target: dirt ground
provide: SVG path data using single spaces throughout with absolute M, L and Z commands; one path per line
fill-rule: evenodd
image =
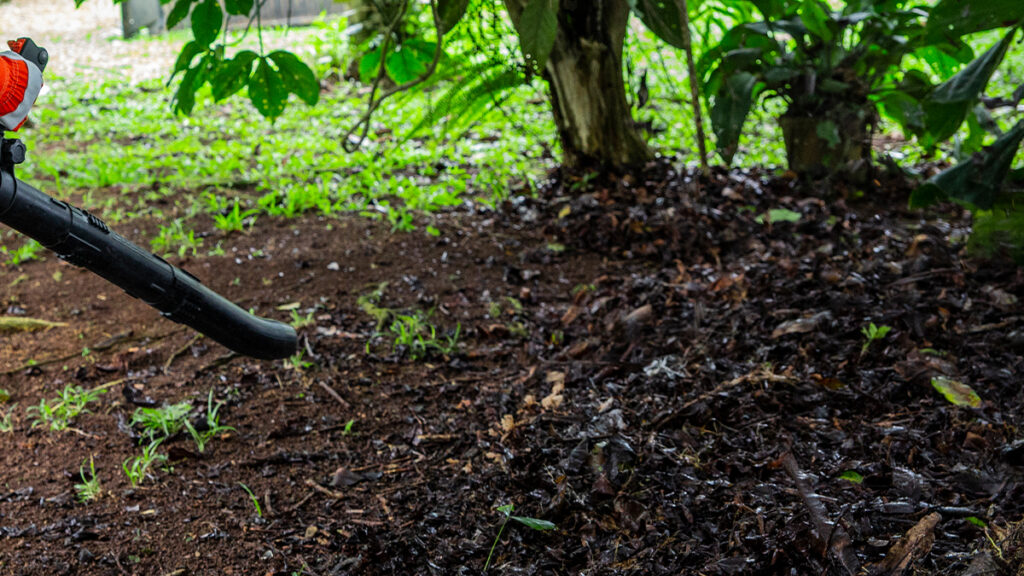
M 574 179 L 556 180 L 540 200 L 513 199 L 499 212 L 453 212 L 440 217 L 441 237 L 391 233 L 386 226 L 356 218 L 261 221 L 252 232 L 225 238 L 226 256 L 177 261 L 219 292 L 263 314 L 287 321 L 289 303 L 316 322 L 300 330 L 306 368 L 242 358 L 173 324 L 96 277 L 51 258 L 4 270 L 1 292 L 6 312 L 68 323 L 50 331 L 3 336 L 0 385 L 17 405 L 12 433 L 0 434 L 0 574 L 480 574 L 501 526 L 500 505 L 515 504 L 515 514 L 553 522 L 558 529 L 541 532 L 512 521 L 501 533 L 488 574 L 900 574 L 1015 574 L 1012 524 L 1022 518 L 1024 325 L 1020 311 L 1024 275 L 1012 266 L 967 258 L 961 247 L 968 219 L 956 208 L 923 217 L 894 208 L 877 212 L 853 201 L 810 199 L 790 181 L 737 172 L 699 184 L 660 163 L 640 173 L 591 182 L 592 190 L 569 201 Z M 163 444 L 170 464 L 133 489 L 121 469 L 122 461 L 139 453 L 138 429 L 127 424 L 135 408 L 189 400 L 200 417 L 211 391 L 227 427 L 201 454 L 185 433 Z M 429 311 L 441 334 L 460 333 L 458 350 L 417 360 L 379 334 L 366 297 L 377 292 L 376 308 Z M 33 428 L 23 409 L 71 384 L 107 392 L 62 433 Z M 981 398 L 975 408 L 951 405 L 930 383 L 936 377 L 969 385 Z M 87 504 L 75 499 L 81 463 L 93 456 L 103 494 Z M 767 222 L 757 217 L 780 207 L 800 214 L 799 222 Z M 862 329 L 872 323 L 892 330 L 866 347 Z M 149 232 L 143 224 L 125 234 L 145 246 Z

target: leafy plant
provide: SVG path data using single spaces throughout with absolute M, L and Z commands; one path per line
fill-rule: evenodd
M 929 148 L 951 136 L 959 128 L 1006 50 L 1012 31 L 1002 42 L 974 60 L 971 49 L 959 37 L 968 29 L 958 24 L 942 33 L 935 32 L 927 7 L 907 7 L 891 0 L 850 0 L 839 11 L 823 0 L 780 0 L 776 2 L 751 2 L 762 12 L 762 21 L 742 23 L 727 32 L 719 44 L 703 55 L 701 67 L 705 72 L 704 91 L 712 100 L 712 120 L 721 156 L 729 163 L 736 151 L 743 123 L 757 99 L 782 98 L 787 108 L 781 120 L 792 168 L 798 171 L 825 159 L 820 150 L 827 150 L 831 167 L 861 158 L 867 139 L 866 128 L 877 123 L 879 108 Z M 905 69 L 901 63 L 910 55 L 942 70 L 966 64 L 960 72 L 941 84 L 934 86 L 928 74 L 915 68 Z M 966 12 L 980 9 L 981 0 L 956 0 L 957 9 Z M 1019 10 L 1005 5 L 1002 23 L 1021 19 Z M 945 0 L 934 11 L 946 10 L 951 1 Z M 802 149 L 805 161 L 796 156 Z
M 528 517 L 516 516 L 512 515 L 515 506 L 511 503 L 495 508 L 504 515 L 502 523 L 488 555 L 483 571 L 486 572 L 501 536 L 506 526 L 510 520 L 515 521 L 528 527 L 534 530 L 542 531 L 555 530 L 556 525 L 548 521 Z
M 862 345 L 861 356 L 865 355 L 867 351 L 873 342 L 883 339 L 891 331 L 891 327 L 886 325 L 878 326 L 871 322 L 868 326 L 862 328 L 861 333 L 865 336 L 865 341 Z
M 94 459 L 92 455 L 88 459 L 90 467 L 90 471 L 88 475 L 84 471 L 85 460 L 80 467 L 80 477 L 83 482 L 74 485 L 78 500 L 81 502 L 87 502 L 96 499 L 101 493 L 101 485 L 95 469 Z
M 291 320 L 289 323 L 293 328 L 298 329 L 304 328 L 315 324 L 314 316 L 314 312 L 310 312 L 306 315 L 302 315 L 296 310 L 290 310 Z
M 162 463 L 167 461 L 167 456 L 156 452 L 163 440 L 155 440 L 143 448 L 141 455 L 127 458 L 122 464 L 122 469 L 133 487 L 140 485 L 148 476 L 149 470 L 154 463 Z
M 87 405 L 96 400 L 107 391 L 103 389 L 86 390 L 78 386 L 67 385 L 56 397 L 48 403 L 45 399 L 41 399 L 39 405 L 27 408 L 28 415 L 34 413 L 35 417 L 32 422 L 32 427 L 46 426 L 52 431 L 58 431 L 66 429 L 70 424 L 72 420 L 81 414 L 88 412 Z

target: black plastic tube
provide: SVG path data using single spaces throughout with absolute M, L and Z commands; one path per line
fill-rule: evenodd
M 238 353 L 258 359 L 276 359 L 289 357 L 297 351 L 296 331 L 287 324 L 255 316 L 201 284 L 194 276 L 170 264 L 160 257 L 138 247 L 113 231 L 101 220 L 88 212 L 51 197 L 14 177 L 5 170 L 0 170 L 0 221 L 34 239 L 69 263 L 88 269 L 153 307 L 171 320 L 189 326 Z

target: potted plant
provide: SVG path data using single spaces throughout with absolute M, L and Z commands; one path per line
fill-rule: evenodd
M 786 110 L 779 120 L 785 141 L 790 170 L 800 173 L 832 172 L 869 160 L 871 129 L 878 120 L 876 93 L 889 82 L 905 57 L 925 44 L 926 8 L 904 8 L 904 2 L 893 0 L 862 0 L 849 2 L 839 11 L 823 0 L 753 0 L 764 20 L 740 24 L 726 33 L 720 43 L 702 57 L 705 95 L 711 99 L 711 118 L 721 155 L 728 164 L 737 150 L 742 126 L 754 102 L 777 97 L 785 102 Z M 944 55 L 962 61 L 970 60 L 971 52 L 958 39 L 931 39 Z

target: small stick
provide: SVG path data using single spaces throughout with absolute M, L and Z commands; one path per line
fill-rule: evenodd
M 807 481 L 807 475 L 801 471 L 792 453 L 786 453 L 781 460 L 782 466 L 794 482 L 803 501 L 808 510 L 813 525 L 815 537 L 826 553 L 833 555 L 838 562 L 850 576 L 854 576 L 860 572 L 859 562 L 850 547 L 851 541 L 845 529 L 840 524 L 832 524 L 828 519 L 827 510 L 821 500 L 820 496 L 812 490 Z
M 346 410 L 351 409 L 351 405 L 345 400 L 332 388 L 324 382 L 320 380 L 317 380 L 317 384 L 323 388 L 326 392 L 346 409 Z

